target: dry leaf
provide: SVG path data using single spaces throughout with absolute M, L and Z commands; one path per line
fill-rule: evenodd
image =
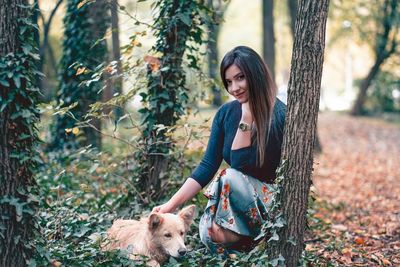
M 359 237 L 359 236 L 354 239 L 354 240 L 356 244 L 361 245 L 365 245 L 365 239 L 363 237 Z
M 77 69 L 76 76 L 83 74 L 84 73 L 85 73 L 87 69 L 85 68 L 87 67 L 80 67 Z

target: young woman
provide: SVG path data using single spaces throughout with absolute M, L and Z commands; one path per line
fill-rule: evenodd
M 230 249 L 246 250 L 253 244 L 252 240 L 260 234 L 262 224 L 266 218 L 271 203 L 270 192 L 276 176 L 275 172 L 280 160 L 286 109 L 285 104 L 276 98 L 276 89 L 268 69 L 259 55 L 249 47 L 238 46 L 225 55 L 220 66 L 220 73 L 225 88 L 236 100 L 222 105 L 217 112 L 212 123 L 211 134 L 205 154 L 200 164 L 170 200 L 162 205 L 155 207 L 153 211 L 164 213 L 174 211 L 177 207 L 193 197 L 210 182 L 218 170 L 223 159 L 232 167 L 221 171 L 212 182 L 204 194 L 209 200 L 201 219 L 199 227 L 201 240 L 211 251 L 221 253 L 229 253 Z

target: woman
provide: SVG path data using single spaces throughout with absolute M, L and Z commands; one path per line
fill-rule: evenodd
M 230 249 L 247 250 L 256 236 L 260 233 L 262 224 L 271 204 L 270 193 L 276 176 L 275 172 L 280 159 L 286 108 L 284 104 L 276 98 L 276 88 L 267 67 L 259 55 L 253 49 L 243 46 L 238 46 L 226 54 L 221 62 L 220 73 L 225 88 L 236 100 L 222 105 L 217 112 L 213 121 L 209 142 L 204 156 L 200 164 L 170 200 L 162 205 L 155 207 L 153 211 L 165 213 L 174 211 L 177 207 L 193 197 L 210 182 L 218 170 L 223 159 L 229 164 L 231 168 L 221 171 L 206 190 L 205 195 L 209 200 L 200 222 L 200 236 L 203 243 L 213 252 L 228 253 Z

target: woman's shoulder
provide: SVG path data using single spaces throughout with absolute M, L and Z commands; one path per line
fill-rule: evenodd
M 220 106 L 215 115 L 215 119 L 221 123 L 230 123 L 231 121 L 236 119 L 236 117 L 240 117 L 241 111 L 241 107 L 240 103 L 236 100 L 235 100 L 224 103 Z
M 217 112 L 220 116 L 223 116 L 227 114 L 232 112 L 232 110 L 241 110 L 239 101 L 235 100 L 224 103 L 220 106 Z
M 278 98 L 276 98 L 275 105 L 274 109 L 277 111 L 282 112 L 286 112 L 286 108 L 287 108 L 286 104 Z

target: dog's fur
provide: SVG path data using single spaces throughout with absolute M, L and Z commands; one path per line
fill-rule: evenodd
M 195 212 L 195 205 L 191 205 L 182 209 L 177 215 L 170 213 L 160 214 L 162 213 L 151 213 L 147 218 L 143 218 L 139 221 L 133 220 L 116 220 L 108 231 L 109 243 L 102 248 L 107 250 L 120 249 L 128 250 L 132 255 L 133 259 L 136 255 L 143 255 L 148 257 L 152 260 L 147 264 L 156 266 L 168 260 L 169 256 L 178 257 L 185 255 L 187 251 L 186 247 L 184 243 L 184 238 L 193 220 Z

